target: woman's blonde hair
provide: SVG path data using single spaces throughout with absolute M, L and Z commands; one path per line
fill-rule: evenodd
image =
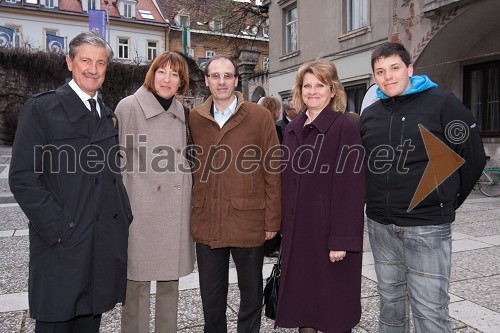
M 147 73 L 145 78 L 144 85 L 149 92 L 155 92 L 155 73 L 158 68 L 163 68 L 169 64 L 172 70 L 178 73 L 181 81 L 177 94 L 183 95 L 189 88 L 189 71 L 187 63 L 183 56 L 177 52 L 166 51 L 161 53 L 155 58 L 150 67 Z
M 303 64 L 299 69 L 297 73 L 295 83 L 292 92 L 294 106 L 301 113 L 305 111 L 306 107 L 302 98 L 302 90 L 303 80 L 306 73 L 311 73 L 320 81 L 324 84 L 331 87 L 331 91 L 335 94 L 334 95 L 329 104 L 334 111 L 339 112 L 344 112 L 347 105 L 347 96 L 343 87 L 339 80 L 337 70 L 335 66 L 331 61 L 323 60 L 315 60 Z

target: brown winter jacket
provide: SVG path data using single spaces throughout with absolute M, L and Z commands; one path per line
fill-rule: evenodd
M 238 103 L 234 113 L 221 129 L 211 114 L 212 96 L 204 104 L 194 109 L 190 114 L 189 121 L 196 150 L 196 165 L 194 171 L 194 182 L 192 202 L 191 232 L 194 241 L 216 248 L 227 247 L 253 247 L 262 245 L 265 240 L 265 231 L 279 231 L 281 221 L 281 182 L 278 167 L 279 144 L 274 122 L 268 110 L 254 103 L 244 102 L 242 93 L 236 92 Z M 270 158 L 274 150 L 274 158 Z

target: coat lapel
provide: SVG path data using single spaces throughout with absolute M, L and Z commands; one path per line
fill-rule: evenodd
M 90 137 L 91 135 L 89 128 L 89 123 L 88 119 L 91 115 L 89 111 L 73 89 L 67 83 L 60 87 L 56 91 L 56 95 L 60 102 L 62 108 L 66 114 L 68 119 L 71 123 L 75 123 L 78 121 L 82 121 L 83 126 L 76 126 L 77 130 L 79 134 L 86 137 Z M 87 116 L 87 121 L 83 120 Z
M 157 116 L 161 114 L 165 111 L 161 105 L 152 93 L 147 90 L 144 86 L 141 86 L 134 94 L 147 120 Z M 172 103 L 167 112 L 172 114 L 183 122 L 185 122 L 185 116 L 183 108 L 181 103 L 174 97 Z

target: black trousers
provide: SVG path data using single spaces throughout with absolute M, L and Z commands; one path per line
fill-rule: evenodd
M 263 280 L 262 273 L 264 253 L 263 246 L 250 248 L 230 248 L 212 249 L 207 245 L 196 243 L 196 249 L 200 287 L 205 324 L 203 333 L 227 333 L 227 322 L 226 313 L 229 277 L 229 258 L 231 254 L 236 267 L 238 279 L 238 285 L 240 292 L 240 305 L 238 314 L 237 333 L 258 333 L 260 329 L 263 297 Z
M 35 333 L 99 333 L 99 331 L 101 320 L 101 315 L 87 315 L 83 316 L 79 316 L 67 321 L 59 322 L 50 322 L 36 321 L 35 328 Z

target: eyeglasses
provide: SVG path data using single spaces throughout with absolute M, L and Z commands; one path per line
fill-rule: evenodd
M 233 79 L 236 75 L 232 73 L 209 73 L 211 74 L 206 74 L 207 77 L 209 77 L 214 80 L 220 80 L 221 76 L 223 79 L 224 80 L 228 80 Z

